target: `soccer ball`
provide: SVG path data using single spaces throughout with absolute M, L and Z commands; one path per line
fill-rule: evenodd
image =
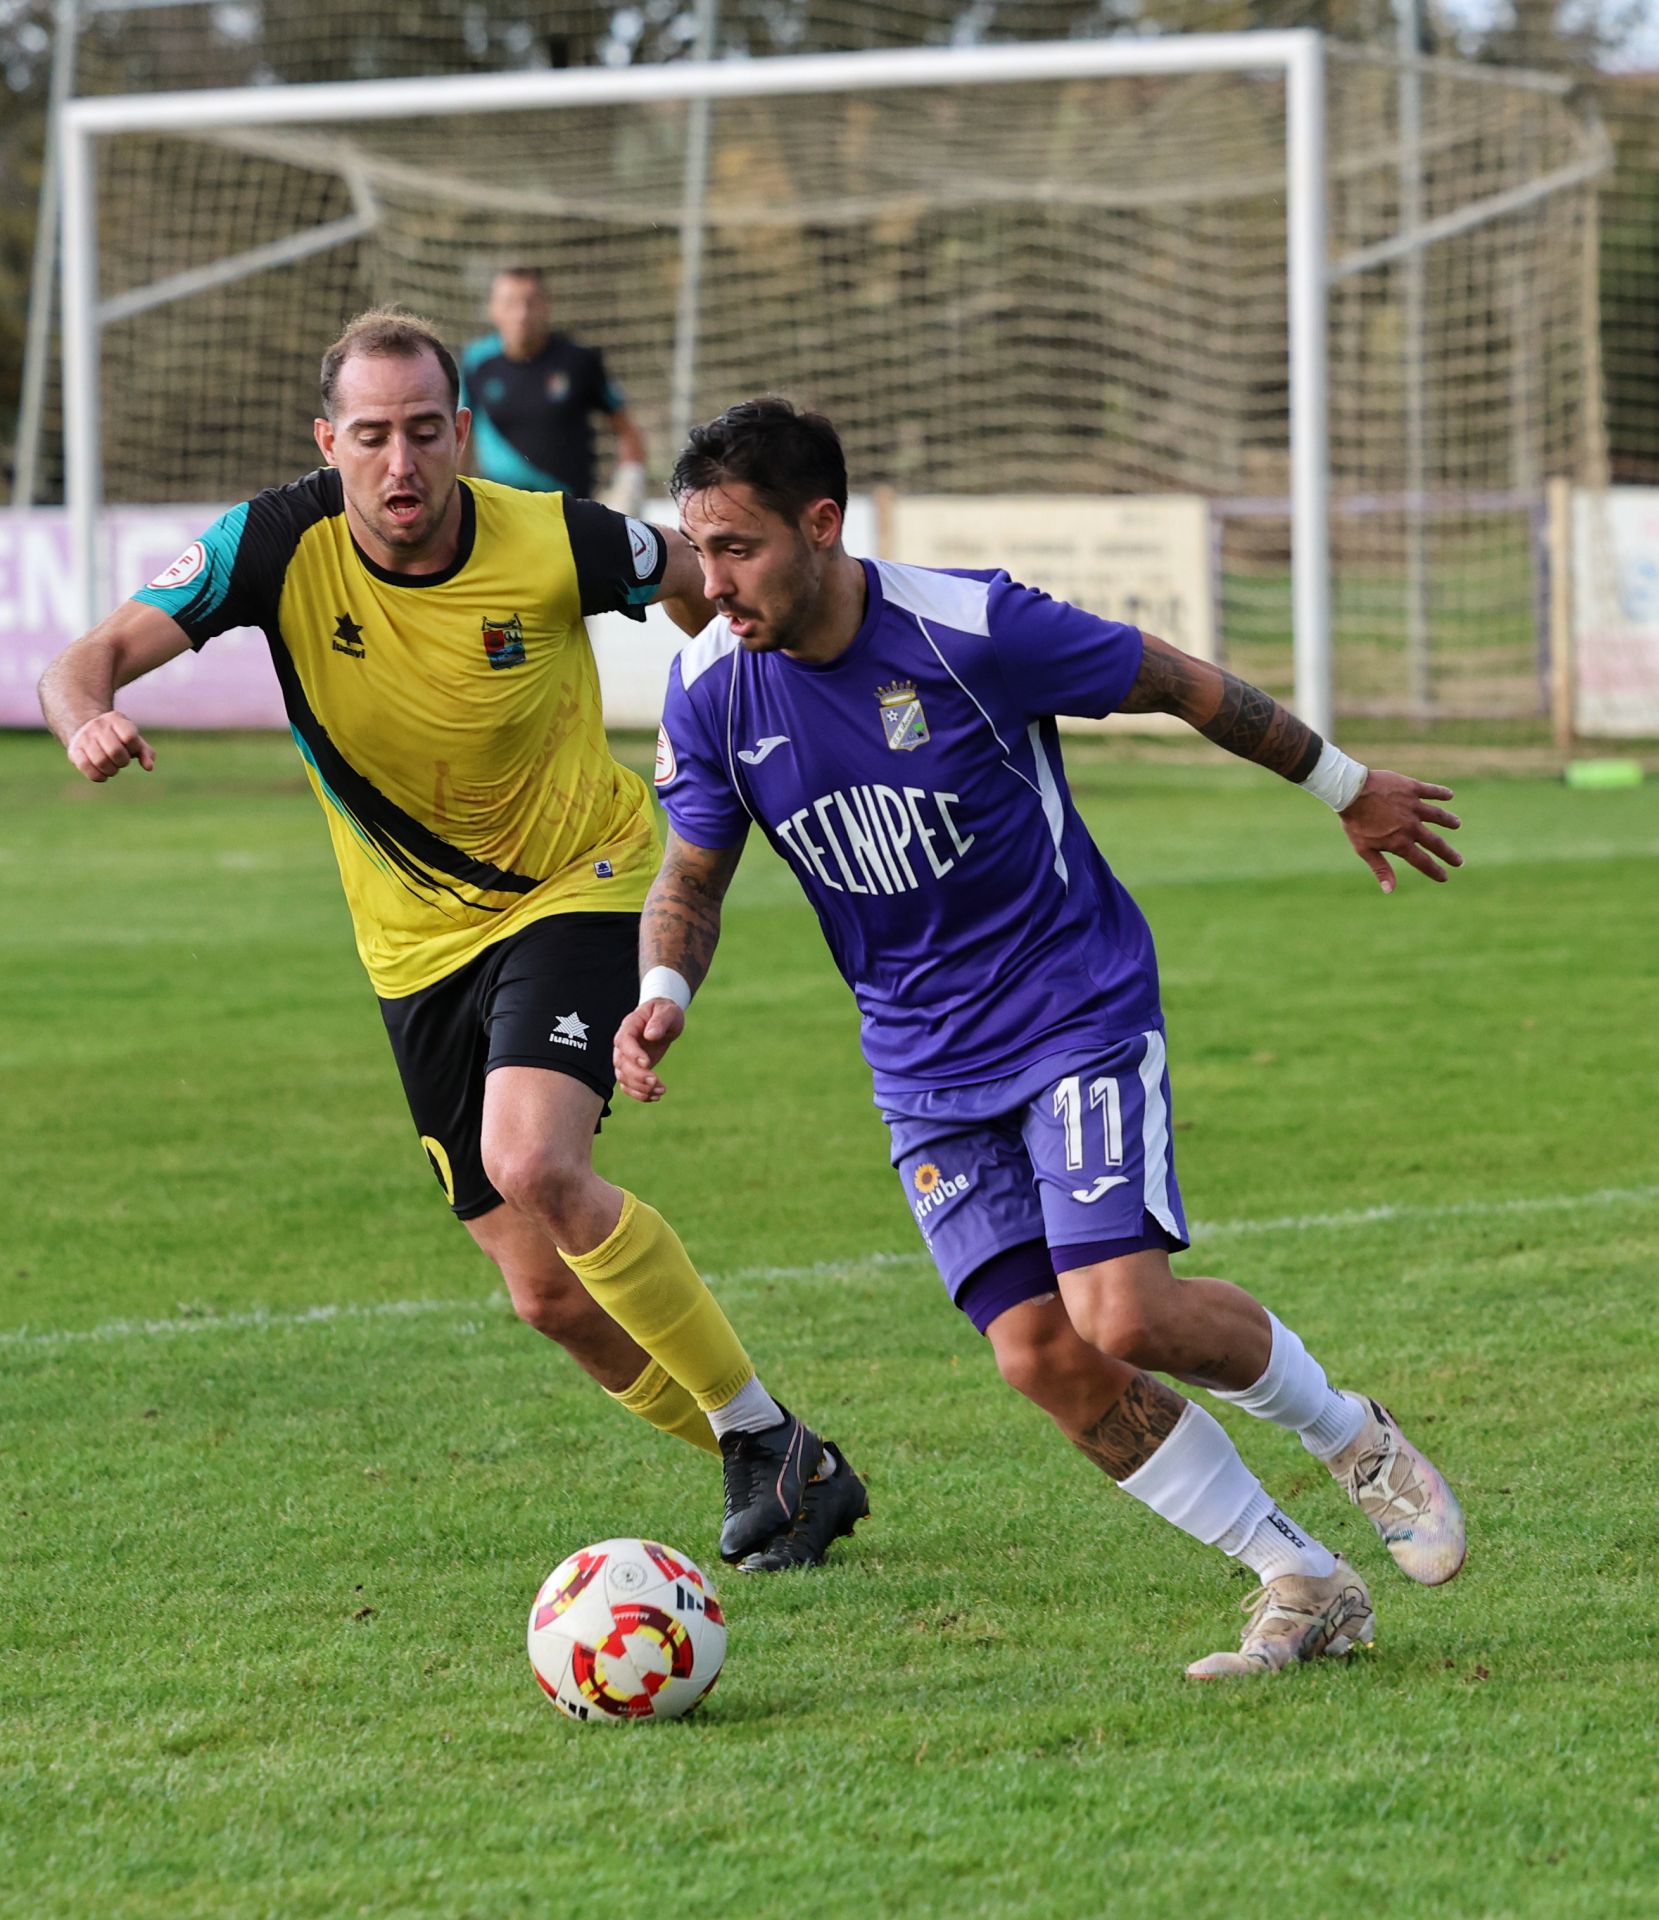
M 724 1660 L 727 1631 L 714 1586 L 687 1556 L 651 1541 L 619 1537 L 597 1543 L 569 1556 L 544 1580 L 530 1613 L 527 1639 L 529 1659 L 538 1682 L 560 1712 L 578 1721 L 680 1718 L 694 1709 L 716 1683 Z

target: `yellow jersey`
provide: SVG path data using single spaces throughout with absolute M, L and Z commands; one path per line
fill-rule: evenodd
M 266 634 L 296 742 L 329 824 L 361 958 L 380 997 L 397 999 L 433 984 L 527 924 L 554 913 L 640 910 L 660 855 L 647 785 L 610 755 L 585 614 L 617 609 L 639 617 L 660 586 L 667 550 L 657 530 L 586 500 L 461 479 L 461 535 L 455 560 L 439 573 L 407 576 L 380 567 L 357 547 L 346 519 L 340 474 L 324 469 L 231 508 L 136 598 L 169 613 L 196 647 L 232 626 L 259 626 Z

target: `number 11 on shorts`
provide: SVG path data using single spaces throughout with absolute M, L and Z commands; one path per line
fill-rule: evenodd
M 1076 1172 L 1084 1167 L 1084 1108 L 1081 1076 L 1073 1075 L 1062 1080 L 1054 1087 L 1053 1112 L 1064 1125 L 1067 1171 Z M 1104 1161 L 1107 1166 L 1121 1165 L 1123 1159 L 1121 1109 L 1118 1083 L 1114 1076 L 1101 1076 L 1089 1083 L 1088 1109 L 1103 1109 Z

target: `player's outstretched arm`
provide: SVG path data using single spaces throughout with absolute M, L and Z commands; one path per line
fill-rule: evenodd
M 1436 829 L 1457 830 L 1460 820 L 1437 803 L 1453 798 L 1452 790 L 1389 771 L 1364 768 L 1341 753 L 1266 692 L 1147 633 L 1139 674 L 1120 706 L 1126 712 L 1169 712 L 1216 744 L 1308 788 L 1333 806 L 1353 847 L 1387 894 L 1395 890 L 1395 875 L 1387 855 L 1393 853 L 1433 881 L 1444 882 L 1464 858 Z
M 703 849 L 685 841 L 671 830 L 664 859 L 643 909 L 640 940 L 641 1002 L 618 1029 L 612 1054 L 618 1082 L 630 1096 L 645 1103 L 660 1100 L 666 1088 L 654 1069 L 684 1028 L 690 998 L 707 976 L 719 937 L 722 903 L 742 854 L 743 842 L 724 849 Z
M 117 690 L 186 651 L 189 638 L 169 615 L 141 601 L 128 600 L 48 664 L 37 689 L 44 718 L 77 769 L 92 782 L 104 782 L 134 760 L 147 772 L 154 766 L 154 751 L 131 719 L 114 708 Z

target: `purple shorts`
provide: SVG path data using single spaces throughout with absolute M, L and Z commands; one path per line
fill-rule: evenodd
M 891 1121 L 894 1155 L 906 1199 L 951 1298 L 983 1333 L 999 1312 L 1055 1289 L 1055 1275 L 1150 1247 L 1176 1251 L 1190 1244 L 1174 1166 L 1165 1047 L 1162 1033 L 1152 1032 L 1112 1045 L 1084 1070 L 1066 1074 L 1017 1111 L 951 1128 L 947 1122 Z

